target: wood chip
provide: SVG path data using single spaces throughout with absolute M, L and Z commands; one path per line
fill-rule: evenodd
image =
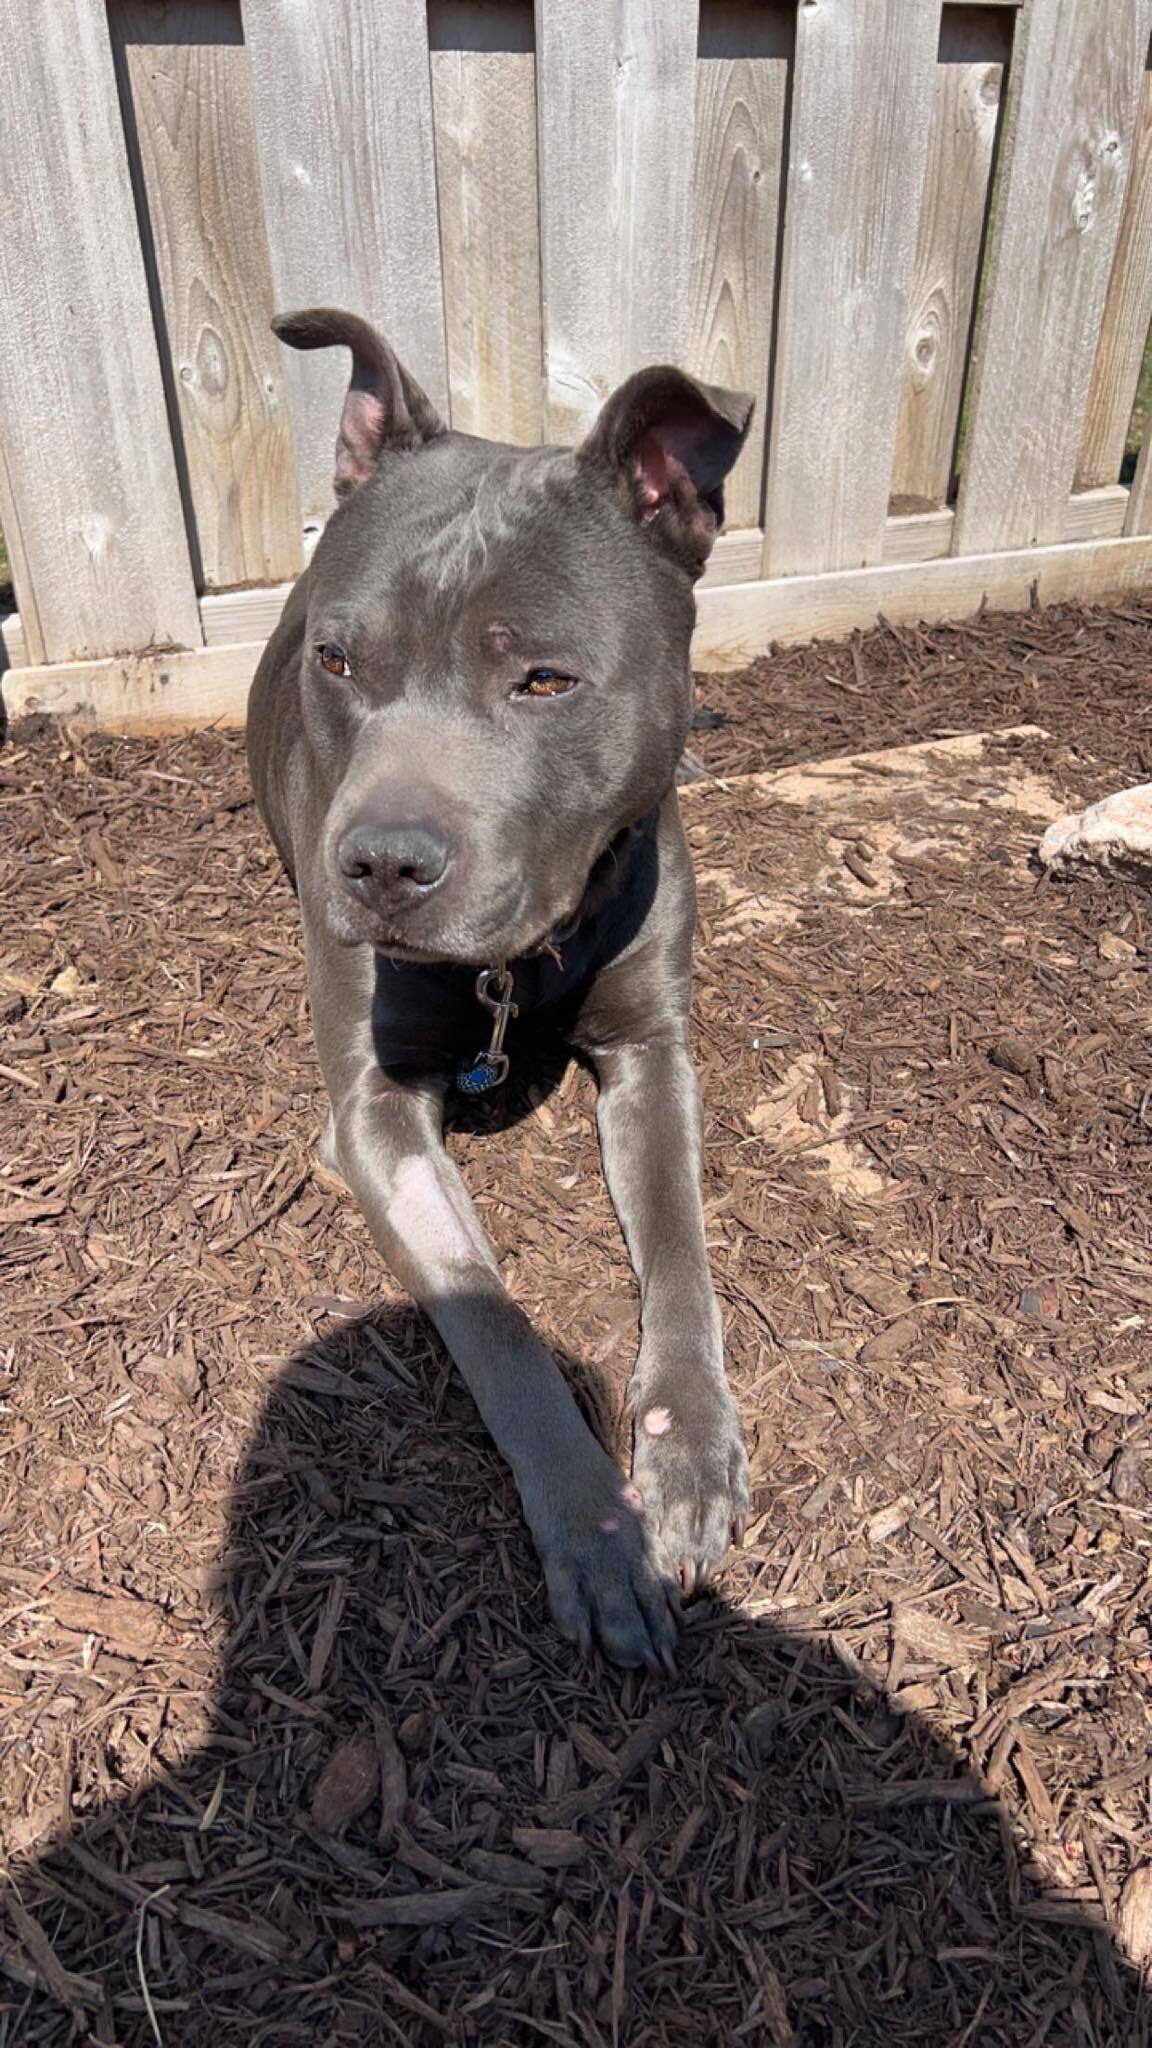
M 376 1796 L 380 1780 L 380 1761 L 375 1733 L 370 1727 L 354 1734 L 341 1743 L 328 1759 L 314 1787 L 310 1811 L 315 1824 L 329 1834 L 340 1836 L 367 1810 Z
M 1122 1947 L 1132 1962 L 1143 1968 L 1152 1962 L 1152 1864 L 1144 1863 L 1133 1870 L 1122 1887 L 1117 1910 L 1117 1934 Z
M 49 1596 L 54 1619 L 64 1628 L 104 1638 L 120 1655 L 149 1660 L 162 1649 L 169 1650 L 175 1646 L 176 1633 L 160 1609 L 125 1595 L 98 1594 L 55 1586 Z
M 501 1889 L 489 1884 L 480 1884 L 446 1891 L 403 1894 L 372 1900 L 333 1900 L 333 1912 L 353 1926 L 363 1928 L 423 1928 L 449 1925 L 475 1917 L 501 1900 Z
M 580 1835 L 572 1830 L 560 1827 L 549 1828 L 515 1827 L 512 1831 L 512 1839 L 516 1846 L 531 1863 L 547 1870 L 571 1868 L 584 1861 L 588 1852 L 586 1844 Z

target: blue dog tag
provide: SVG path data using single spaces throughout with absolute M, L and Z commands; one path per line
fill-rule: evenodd
M 505 1055 L 486 1052 L 477 1055 L 472 1061 L 460 1064 L 456 1073 L 456 1087 L 462 1093 L 469 1096 L 479 1096 L 502 1084 L 508 1069 L 508 1061 Z
M 467 1096 L 477 1096 L 493 1090 L 505 1080 L 509 1066 L 508 1056 L 502 1049 L 508 1022 L 519 1014 L 512 998 L 514 983 L 512 974 L 505 965 L 493 965 L 479 971 L 476 986 L 477 999 L 492 1015 L 492 1031 L 488 1048 L 475 1054 L 470 1061 L 462 1061 L 456 1071 L 456 1088 Z

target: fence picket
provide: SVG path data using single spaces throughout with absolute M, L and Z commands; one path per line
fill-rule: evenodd
M 424 0 L 327 0 L 311 7 L 282 0 L 241 0 L 249 54 L 258 151 L 278 310 L 326 303 L 348 307 L 377 323 L 435 403 L 447 410 L 448 387 L 436 192 L 427 21 Z M 305 522 L 325 517 L 331 509 L 332 451 L 348 367 L 336 352 L 285 354 L 296 424 L 297 464 Z
M 746 0 L 706 0 L 701 19 L 696 98 L 696 125 L 691 246 L 692 310 L 687 365 L 706 381 L 750 392 L 758 403 L 747 444 L 724 489 L 729 532 L 760 525 L 771 334 L 788 71 L 793 41 L 793 18 L 778 7 L 751 7 Z
M 808 0 L 798 11 L 776 365 L 765 506 L 765 575 L 855 568 L 882 560 L 899 396 L 899 376 L 933 101 L 939 13 L 935 0 Z
M 1124 455 L 1129 422 L 1152 312 L 1152 71 L 1144 71 L 1120 231 L 1106 300 L 1077 463 L 1076 490 L 1085 490 L 1117 483 Z
M 1059 540 L 1076 466 L 1098 332 L 1119 228 L 1152 8 L 1147 0 L 1030 0 L 1017 19 L 995 219 L 980 326 L 953 545 L 959 555 Z
M 235 0 L 114 0 L 108 16 L 150 223 L 204 585 L 210 589 L 279 581 L 299 571 L 301 550 L 295 467 L 281 353 L 271 333 L 272 287 L 254 146 L 245 49 Z
M 946 9 L 943 22 L 909 318 L 903 357 L 900 406 L 890 493 L 910 512 L 944 504 L 949 491 L 977 284 L 1004 69 L 1010 45 L 1010 18 L 1004 13 L 974 18 Z
M 98 0 L 57 0 L 45 9 L 0 0 L 0 87 L 6 123 L 0 178 L 5 227 L 0 239 L 0 292 L 6 312 L 0 358 L 0 518 L 10 541 L 30 660 L 55 662 L 94 657 L 127 647 L 201 644 L 196 595 L 128 169 L 105 6 Z
M 452 422 L 459 430 L 528 445 L 544 438 L 534 56 L 531 0 L 500 0 L 479 12 L 465 0 L 430 0 L 432 87 Z
M 686 361 L 691 295 L 689 269 L 698 0 L 537 0 L 537 77 L 547 424 L 550 439 L 572 442 L 586 430 L 606 395 L 624 376 L 646 363 Z

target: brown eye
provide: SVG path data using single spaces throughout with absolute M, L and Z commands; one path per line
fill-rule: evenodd
M 348 678 L 351 674 L 350 664 L 343 649 L 332 643 L 321 643 L 317 650 L 322 667 L 331 675 Z
M 541 698 L 563 695 L 575 687 L 577 678 L 547 667 L 539 667 L 529 671 L 517 694 Z

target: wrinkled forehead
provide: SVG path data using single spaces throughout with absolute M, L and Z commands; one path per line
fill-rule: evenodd
M 519 450 L 454 436 L 423 451 L 384 458 L 376 475 L 333 520 L 313 563 L 312 611 L 325 617 L 325 630 L 344 628 L 420 641 L 440 640 L 466 617 L 481 630 L 487 625 L 507 627 L 513 640 L 584 642 L 593 634 L 603 640 L 608 589 L 617 586 L 626 598 L 638 566 L 620 522 L 583 489 L 569 450 Z
M 572 484 L 574 467 L 566 450 L 514 450 L 455 434 L 417 451 L 384 455 L 373 478 L 331 519 L 325 546 L 316 556 L 316 571 L 327 591 L 353 578 L 366 584 L 401 573 L 437 588 L 449 580 L 472 576 L 496 550 L 509 548 L 553 516 Z

